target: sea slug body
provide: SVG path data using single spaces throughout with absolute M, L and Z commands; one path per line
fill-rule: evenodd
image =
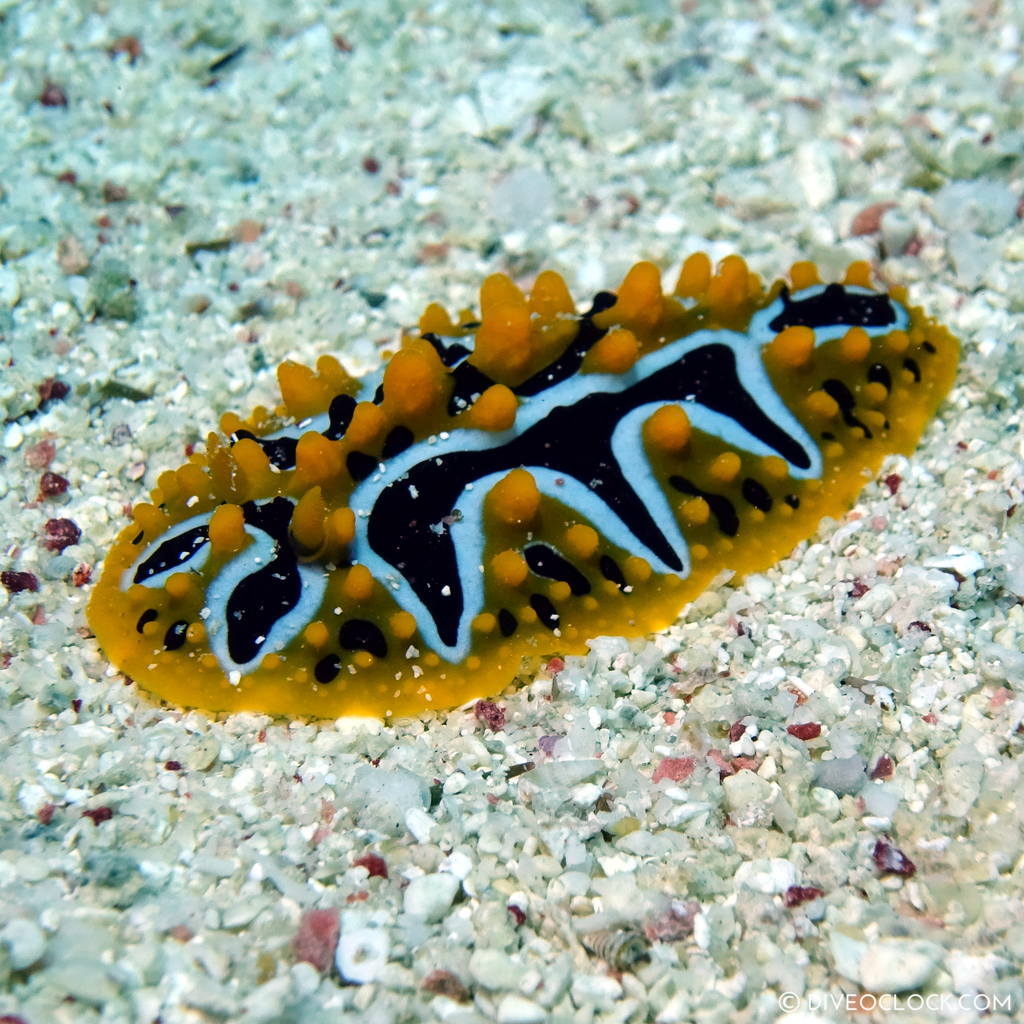
M 89 622 L 113 663 L 160 699 L 211 711 L 248 709 L 289 716 L 405 715 L 500 692 L 532 656 L 581 652 L 596 634 L 638 635 L 666 627 L 723 567 L 744 573 L 765 569 L 814 532 L 821 517 L 844 512 L 888 452 L 911 452 L 954 378 L 960 347 L 948 331 L 908 304 L 904 289 L 875 290 L 866 264 L 852 264 L 840 283 L 823 284 L 812 264 L 800 263 L 767 289 L 736 255 L 716 266 L 700 252 L 686 259 L 672 294 L 663 294 L 660 272 L 650 262 L 634 265 L 616 292 L 603 292 L 580 314 L 560 276 L 544 271 L 527 295 L 503 274 L 489 277 L 480 291 L 480 313 L 452 317 L 434 304 L 380 372 L 355 380 L 329 355 L 312 369 L 287 361 L 278 369 L 283 405 L 222 418 L 218 433 L 179 470 L 165 472 L 110 551 L 89 605 Z

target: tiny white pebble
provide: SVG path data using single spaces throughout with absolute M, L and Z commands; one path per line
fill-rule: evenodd
M 390 943 L 386 929 L 365 927 L 343 932 L 339 939 L 335 957 L 336 966 L 343 979 L 353 984 L 365 984 L 377 980 L 387 963 L 390 950 Z

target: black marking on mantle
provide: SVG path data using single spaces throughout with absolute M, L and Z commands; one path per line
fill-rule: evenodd
M 769 322 L 769 328 L 777 333 L 787 327 L 799 325 L 814 328 L 841 325 L 869 327 L 886 327 L 896 322 L 896 313 L 888 295 L 879 293 L 863 294 L 849 291 L 841 284 L 831 283 L 816 295 L 793 300 L 789 289 L 784 286 L 778 297 L 783 302 L 783 310 Z
M 583 483 L 622 520 L 639 541 L 673 571 L 682 571 L 681 559 L 638 493 L 633 488 L 611 449 L 612 434 L 622 418 L 641 404 L 694 401 L 726 416 L 797 468 L 810 468 L 810 456 L 800 443 L 769 418 L 739 380 L 734 352 L 727 344 L 709 343 L 684 353 L 680 358 L 617 392 L 591 392 L 571 405 L 553 407 L 546 417 L 505 442 L 487 449 L 430 453 L 381 490 L 369 515 L 366 537 L 371 549 L 402 575 L 432 617 L 442 643 L 455 647 L 464 607 L 458 557 L 450 531 L 431 528 L 451 514 L 466 486 L 490 474 L 507 472 L 519 467 L 544 468 Z M 736 513 L 724 497 L 707 496 L 723 531 L 731 536 L 737 529 Z

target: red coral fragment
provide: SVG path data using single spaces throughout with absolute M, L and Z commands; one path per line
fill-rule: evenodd
M 462 982 L 451 972 L 441 969 L 435 969 L 425 976 L 421 984 L 421 989 L 431 994 L 443 996 L 455 1002 L 462 1003 L 467 1003 L 471 1001 L 471 994 Z
M 682 940 L 692 933 L 695 919 L 700 911 L 700 904 L 696 901 L 673 900 L 666 911 L 644 924 L 644 934 L 652 942 L 673 942 Z
M 303 914 L 292 944 L 296 960 L 309 963 L 322 973 L 330 968 L 338 941 L 340 930 L 339 912 L 335 907 L 326 909 L 312 909 Z
M 902 478 L 899 474 L 893 473 L 886 476 L 883 480 L 883 482 L 889 491 L 890 495 L 895 495 L 898 491 L 902 482 Z
M 66 492 L 70 485 L 70 481 L 61 475 L 50 471 L 46 471 L 41 476 L 39 488 L 39 499 L 57 496 Z
M 26 591 L 39 592 L 39 580 L 33 573 L 26 571 L 2 571 L 0 575 L 0 583 L 11 593 L 18 593 Z
M 39 101 L 41 105 L 48 107 L 66 107 L 68 102 L 66 93 L 62 87 L 55 83 L 47 80 L 39 96 Z
M 46 470 L 55 457 L 56 453 L 56 445 L 51 439 L 45 439 L 26 448 L 24 456 L 25 463 L 29 468 Z
M 477 720 L 491 731 L 501 731 L 506 723 L 505 708 L 501 707 L 491 700 L 478 700 L 474 706 L 474 714 Z
M 872 858 L 878 871 L 883 874 L 893 874 L 903 877 L 912 877 L 916 872 L 916 866 L 899 848 L 893 845 L 885 838 L 881 838 L 876 841 L 872 851 Z
M 870 779 L 875 780 L 887 779 L 892 777 L 894 769 L 894 764 L 892 759 L 886 755 L 881 755 L 869 775 Z
M 113 817 L 113 809 L 106 805 L 84 810 L 83 809 L 82 816 L 87 817 L 97 826 Z
M 664 779 L 668 779 L 674 782 L 682 782 L 687 780 L 693 773 L 697 765 L 697 759 L 691 755 L 682 757 L 665 757 L 655 769 L 652 780 L 655 784 Z
M 136 61 L 143 53 L 143 48 L 141 43 L 138 38 L 132 35 L 127 35 L 116 38 L 111 44 L 108 49 L 108 53 L 111 58 L 123 53 L 129 55 L 129 63 L 134 65 Z
M 76 566 L 72 573 L 72 582 L 76 587 L 80 587 L 90 582 L 92 574 L 92 566 L 83 562 Z
M 819 723 L 811 722 L 800 723 L 787 726 L 787 733 L 799 739 L 804 741 L 817 738 L 821 735 L 822 727 Z
M 388 869 L 385 860 L 377 854 L 373 853 L 367 853 L 355 860 L 353 866 L 358 866 L 366 869 L 370 877 L 380 877 L 386 879 L 389 877 Z
M 720 779 L 727 777 L 734 773 L 734 769 L 726 756 L 722 752 L 712 749 L 707 752 L 706 758 L 718 769 Z
M 558 742 L 562 737 L 555 735 L 547 735 L 539 738 L 537 742 L 538 749 L 547 756 L 553 756 L 555 747 Z
M 851 236 L 856 237 L 875 233 L 880 230 L 882 218 L 886 212 L 896 206 L 894 202 L 878 202 L 861 209 L 855 216 L 851 224 L 850 231 Z
M 813 886 L 798 886 L 794 885 L 787 888 L 783 896 L 783 905 L 788 908 L 792 908 L 821 897 L 824 895 L 824 891 L 820 888 Z
M 511 903 L 506 906 L 508 912 L 515 922 L 517 926 L 521 926 L 526 921 L 526 914 L 521 907 L 515 904 Z
M 56 805 L 52 803 L 46 803 L 39 808 L 36 813 L 37 820 L 44 826 L 51 824 L 56 811 Z
M 56 378 L 51 377 L 43 380 L 38 386 L 38 392 L 40 400 L 40 406 L 52 400 L 62 400 L 69 394 L 70 388 L 68 384 L 63 381 Z
M 44 528 L 46 535 L 44 546 L 49 550 L 59 552 L 72 545 L 77 544 L 81 537 L 81 530 L 73 520 L 66 518 L 55 518 L 47 521 Z
M 165 770 L 177 772 L 182 771 L 182 765 L 179 761 L 173 760 L 169 760 L 164 763 Z
M 746 731 L 746 724 L 742 720 L 738 720 L 730 725 L 728 734 L 729 742 L 734 743 L 741 739 L 744 735 Z

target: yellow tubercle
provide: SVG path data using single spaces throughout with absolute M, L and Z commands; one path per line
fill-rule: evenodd
M 793 290 L 799 291 L 822 283 L 817 267 L 812 261 L 798 261 L 791 266 L 788 276 Z
M 502 523 L 509 525 L 520 526 L 531 523 L 537 516 L 540 506 L 540 494 L 533 476 L 526 469 L 517 469 L 512 471 L 494 485 L 487 498 L 487 504 L 492 514 Z
M 344 368 L 337 358 L 329 354 L 323 354 L 317 358 L 316 367 L 316 373 L 318 378 L 326 387 L 331 397 L 338 394 L 347 393 L 354 387 L 355 381 Z
M 728 322 L 734 319 L 738 313 L 744 313 L 744 307 L 750 296 L 750 274 L 746 263 L 740 256 L 732 255 L 722 260 L 709 284 L 706 298 L 707 304 L 713 315 L 724 322 Z
M 340 550 L 351 544 L 355 533 L 355 517 L 352 508 L 343 507 L 333 509 L 329 514 L 326 521 L 326 528 L 327 540 L 335 549 Z
M 598 533 L 593 527 L 585 524 L 577 523 L 568 528 L 564 536 L 564 542 L 567 553 L 583 560 L 590 560 L 597 551 L 600 540 Z
M 406 348 L 396 353 L 385 369 L 383 383 L 385 400 L 389 408 L 401 422 L 415 421 L 436 409 L 442 399 L 445 379 L 445 370 L 435 350 L 421 341 L 418 348 Z
M 710 518 L 710 506 L 704 497 L 696 497 L 683 502 L 680 508 L 681 514 L 686 523 L 695 527 L 704 526 Z
M 226 412 L 221 415 L 219 422 L 219 426 L 221 431 L 224 435 L 229 436 L 237 432 L 238 430 L 247 429 L 245 421 L 237 414 L 233 412 Z
M 303 632 L 303 638 L 309 645 L 318 650 L 326 647 L 332 637 L 326 625 L 322 620 L 317 620 L 310 623 Z
M 839 350 L 842 358 L 852 363 L 861 362 L 866 359 L 871 350 L 871 340 L 866 331 L 860 327 L 853 327 L 847 331 L 840 341 Z
M 489 612 L 483 612 L 474 617 L 472 624 L 473 628 L 476 632 L 488 635 L 494 632 L 497 627 L 497 620 L 494 614 Z
M 362 447 L 371 445 L 381 440 L 387 421 L 386 417 L 380 406 L 368 401 L 364 401 L 357 404 L 353 413 L 351 421 L 345 436 L 345 440 L 351 447 Z
M 648 582 L 652 575 L 652 568 L 646 560 L 637 556 L 631 556 L 623 563 L 623 572 L 628 584 L 635 587 Z
M 708 255 L 703 252 L 696 252 L 685 259 L 673 293 L 682 298 L 698 299 L 702 298 L 707 294 L 713 271 L 713 265 Z
M 495 384 L 485 390 L 480 397 L 464 415 L 467 425 L 475 428 L 492 431 L 502 431 L 510 429 L 515 422 L 518 400 L 512 390 L 504 384 Z
M 532 357 L 530 313 L 525 297 L 519 288 L 505 274 L 495 274 L 486 279 L 480 291 L 481 319 L 476 335 L 472 361 L 483 372 L 499 382 L 516 381 L 526 373 Z
M 150 534 L 161 532 L 168 526 L 167 516 L 157 507 L 148 503 L 137 503 L 132 510 L 132 516 L 138 528 Z
M 325 410 L 332 396 L 328 383 L 320 378 L 311 367 L 288 360 L 279 365 L 277 373 L 280 390 L 289 416 L 299 420 L 319 414 Z
M 404 642 L 409 640 L 415 635 L 417 628 L 415 617 L 407 611 L 398 611 L 389 616 L 388 622 L 391 633 L 396 639 Z
M 575 314 L 575 305 L 565 282 L 560 274 L 549 270 L 539 274 L 530 293 L 528 304 L 529 311 L 543 322 L 553 321 Z
M 681 455 L 687 450 L 692 430 L 689 418 L 685 410 L 680 405 L 670 404 L 663 406 L 654 412 L 645 425 L 645 435 L 648 443 L 663 453 Z
M 768 345 L 768 354 L 781 366 L 795 370 L 804 369 L 811 364 L 815 343 L 815 335 L 812 328 L 802 325 L 792 325 L 779 332 Z
M 188 573 L 178 572 L 171 575 L 166 581 L 164 585 L 167 594 L 176 601 L 181 601 L 196 594 L 196 586 Z
M 349 569 L 343 578 L 342 589 L 345 596 L 356 602 L 368 602 L 373 596 L 375 588 L 374 578 L 367 567 L 361 564 L 356 564 Z
M 708 470 L 710 478 L 718 485 L 727 485 L 732 483 L 738 475 L 742 465 L 740 457 L 736 452 L 728 451 L 717 456 L 711 463 Z
M 437 303 L 431 303 L 424 311 L 419 320 L 418 326 L 421 334 L 431 333 L 440 337 L 453 336 L 459 336 L 463 333 L 461 327 L 453 321 L 443 306 Z
M 582 370 L 586 372 L 619 374 L 624 373 L 633 367 L 640 355 L 640 346 L 635 334 L 627 329 L 621 328 L 608 332 L 591 348 L 584 360 Z
M 325 540 L 325 519 L 327 512 L 321 488 L 318 484 L 306 491 L 295 505 L 290 526 L 292 537 L 296 544 L 300 554 L 307 555 L 315 553 L 321 549 Z
M 889 351 L 896 355 L 903 355 L 907 350 L 910 344 L 908 334 L 901 330 L 895 330 L 890 332 L 886 335 L 884 344 Z
M 826 422 L 834 419 L 839 414 L 839 406 L 833 397 L 823 390 L 816 390 L 806 397 L 804 401 L 804 408 L 809 415 L 816 420 Z
M 273 474 L 268 457 L 261 446 L 254 439 L 244 438 L 231 447 L 230 456 L 234 463 L 235 474 L 231 481 L 229 494 L 242 501 L 250 500 L 260 494 L 265 494 L 273 488 L 272 479 Z
M 778 456 L 771 455 L 762 457 L 760 461 L 762 470 L 764 474 L 773 480 L 778 481 L 786 479 L 789 474 L 789 467 L 785 460 Z
M 865 288 L 870 288 L 872 285 L 872 272 L 870 264 L 866 261 L 855 261 L 849 265 L 843 279 L 844 284 Z
M 209 528 L 209 539 L 214 549 L 224 554 L 232 554 L 241 550 L 246 541 L 242 508 L 236 504 L 223 504 L 216 509 L 211 518 Z
M 644 261 L 636 264 L 628 271 L 617 293 L 617 301 L 611 309 L 595 317 L 595 322 L 603 326 L 616 324 L 637 331 L 649 332 L 657 327 L 662 318 L 664 302 L 660 271 L 655 264 Z
M 340 445 L 315 431 L 310 431 L 303 434 L 297 442 L 295 461 L 295 482 L 300 480 L 302 489 L 327 483 L 338 477 L 344 469 L 343 465 Z
M 496 580 L 506 587 L 515 588 L 521 586 L 525 581 L 529 572 L 525 559 L 516 551 L 509 549 L 495 555 L 491 561 L 491 568 Z

